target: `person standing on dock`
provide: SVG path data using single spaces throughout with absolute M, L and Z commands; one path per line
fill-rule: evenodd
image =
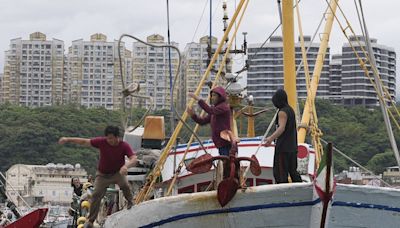
M 301 176 L 297 171 L 297 133 L 295 113 L 292 107 L 288 104 L 287 93 L 282 89 L 278 89 L 272 97 L 272 101 L 275 107 L 278 108 L 278 117 L 276 120 L 276 131 L 264 140 L 267 147 L 275 140 L 275 147 L 273 167 L 273 172 L 274 178 L 276 183 L 288 183 L 288 176 L 289 174 L 293 182 L 302 182 Z
M 91 204 L 88 221 L 86 222 L 84 227 L 93 227 L 93 223 L 97 217 L 100 207 L 101 199 L 105 196 L 107 188 L 110 184 L 118 184 L 128 202 L 127 207 L 129 210 L 133 204 L 133 196 L 126 177 L 128 170 L 131 167 L 136 166 L 137 162 L 137 158 L 128 143 L 124 142 L 119 138 L 120 134 L 119 127 L 113 126 L 106 126 L 104 133 L 105 137 L 97 137 L 92 139 L 72 137 L 61 137 L 59 140 L 59 144 L 72 143 L 84 146 L 91 146 L 99 149 L 100 153 L 100 157 L 97 168 L 94 191 L 90 201 Z M 125 156 L 129 157 L 129 161 L 125 163 Z

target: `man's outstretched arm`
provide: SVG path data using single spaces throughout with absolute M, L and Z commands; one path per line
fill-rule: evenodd
M 58 143 L 62 145 L 66 143 L 72 143 L 84 146 L 91 146 L 90 139 L 74 137 L 61 137 L 58 142 Z

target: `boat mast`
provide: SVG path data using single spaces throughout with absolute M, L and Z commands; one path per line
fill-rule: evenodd
M 282 0 L 282 23 L 283 45 L 283 56 L 284 78 L 284 88 L 288 96 L 288 102 L 291 107 L 296 111 L 297 97 L 296 84 L 295 61 L 295 55 L 294 32 L 293 7 L 293 0 Z
M 170 139 L 161 154 L 157 164 L 149 175 L 144 186 L 142 187 L 141 191 L 137 194 L 135 202 L 137 204 L 147 200 L 148 196 L 154 185 L 156 181 L 159 175 L 160 177 L 161 171 L 171 149 L 173 144 L 175 144 L 175 141 L 183 126 L 182 121 L 186 121 L 189 114 L 185 111 L 182 116 L 182 120 L 178 123 L 173 132 Z M 210 63 L 202 77 L 194 93 L 197 97 L 200 93 L 200 91 L 205 83 L 208 77 L 212 67 L 216 61 L 219 53 L 221 52 L 223 47 L 224 41 L 228 36 L 230 31 L 233 26 L 234 22 L 241 11 L 243 6 L 248 1 L 244 0 L 240 0 L 240 2 L 234 14 L 230 23 L 229 24 L 227 29 L 224 34 L 222 39 L 215 52 L 212 59 L 211 59 Z M 188 104 L 189 107 L 193 106 L 195 100 L 191 99 Z
M 373 66 L 372 72 L 373 72 L 375 82 L 377 87 L 377 91 L 378 95 L 381 99 L 378 99 L 379 101 L 383 117 L 391 146 L 395 156 L 398 165 L 400 168 L 400 157 L 396 141 L 395 140 L 390 120 L 388 114 L 387 105 L 386 107 L 384 96 L 383 87 L 382 89 L 383 84 L 378 82 L 382 81 L 380 79 L 380 77 L 376 67 L 376 60 L 374 55 L 373 50 L 369 36 L 369 35 L 364 17 L 364 15 L 362 15 L 363 17 L 363 21 L 362 21 L 365 33 L 365 38 L 364 36 L 365 43 L 367 47 L 367 51 L 369 56 L 370 62 Z
M 301 121 L 299 125 L 298 134 L 298 143 L 305 143 L 306 131 L 309 125 L 310 119 L 312 112 L 312 108 L 311 104 L 314 104 L 316 94 L 323 64 L 325 58 L 326 50 L 328 46 L 329 38 L 331 31 L 338 0 L 330 0 L 330 6 L 326 14 L 327 16 L 326 22 L 322 38 L 317 57 L 313 73 L 309 91 L 304 108 Z

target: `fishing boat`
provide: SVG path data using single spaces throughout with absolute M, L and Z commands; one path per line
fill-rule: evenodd
M 307 87 L 308 95 L 299 127 L 298 136 L 298 161 L 303 183 L 275 184 L 272 173 L 274 149 L 274 144 L 265 146 L 264 141 L 274 122 L 274 118 L 263 136 L 254 136 L 254 129 L 250 128 L 250 136 L 235 143 L 231 134 L 237 137 L 235 117 L 232 121 L 232 132 L 226 132 L 232 143 L 232 148 L 238 152 L 237 156 L 229 157 L 221 157 L 212 141 L 193 143 L 194 136 L 185 144 L 174 145 L 188 115 L 185 111 L 168 142 L 160 151 L 160 156 L 140 191 L 135 195 L 136 205 L 129 210 L 123 210 L 108 216 L 103 227 L 259 227 L 400 227 L 400 190 L 393 188 L 336 184 L 333 177 L 332 153 L 334 148 L 331 142 L 324 149 L 318 134 L 311 135 L 312 144 L 305 143 L 306 128 L 318 128 L 314 103 L 319 77 L 338 3 L 338 0 L 332 0 L 327 4 L 326 23 L 312 78 Z M 292 0 L 284 0 L 282 4 L 282 26 L 284 50 L 284 87 L 288 95 L 290 105 L 296 110 L 296 80 L 294 54 L 293 19 L 294 5 Z M 226 27 L 224 34 L 195 93 L 199 94 L 219 54 L 223 52 L 224 58 L 216 75 L 214 85 L 221 73 L 233 41 L 249 0 L 240 0 L 230 22 Z M 235 75 L 227 84 L 230 104 L 232 108 L 232 116 L 238 116 L 241 111 L 237 109 L 239 103 L 245 100 L 237 90 L 237 83 Z M 227 160 L 231 166 L 230 177 L 223 177 L 220 163 L 214 160 Z M 374 60 L 370 59 L 366 62 L 360 61 L 361 67 L 379 77 L 373 64 Z M 255 123 L 251 103 L 247 106 L 249 123 Z M 384 97 L 384 87 L 377 91 L 382 106 L 388 101 Z M 366 63 L 372 65 L 371 69 L 365 69 Z M 187 106 L 195 104 L 193 98 Z M 232 29 L 232 38 L 227 39 Z M 304 59 L 304 69 L 308 60 Z
M 13 222 L 6 226 L 3 227 L 5 228 L 19 228 L 23 227 L 30 228 L 39 228 L 44 220 L 47 213 L 48 208 L 38 208 L 40 209 L 36 209 L 25 215 L 24 215 Z

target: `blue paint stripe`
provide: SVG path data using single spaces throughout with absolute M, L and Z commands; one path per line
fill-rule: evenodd
M 277 203 L 257 205 L 248 206 L 240 207 L 228 208 L 224 209 L 224 208 L 213 210 L 199 212 L 193 213 L 182 214 L 178 215 L 152 223 L 139 227 L 142 228 L 149 228 L 158 226 L 184 219 L 202 216 L 217 214 L 230 213 L 234 213 L 264 209 L 278 208 L 293 207 L 308 206 L 312 206 L 321 202 L 322 201 L 318 198 L 317 200 L 311 201 L 291 203 Z
M 300 202 L 296 203 L 277 203 L 257 205 L 229 208 L 224 209 L 224 208 L 213 210 L 177 215 L 157 222 L 151 223 L 147 225 L 141 226 L 141 228 L 149 228 L 158 226 L 184 219 L 203 216 L 216 214 L 229 213 L 235 213 L 249 211 L 259 210 L 263 209 L 280 208 L 291 207 L 308 206 L 312 206 L 317 204 L 321 202 L 320 198 L 313 201 Z M 362 208 L 383 210 L 387 211 L 400 212 L 400 208 L 374 204 L 360 203 L 347 202 L 339 201 L 334 201 L 331 206 L 340 206 L 347 207 Z
M 361 208 L 374 209 L 383 210 L 387 211 L 400 212 L 400 208 L 398 207 L 392 207 L 384 205 L 371 204 L 363 203 L 346 202 L 340 201 L 334 201 L 332 204 L 332 206 L 339 206 L 348 207 Z

